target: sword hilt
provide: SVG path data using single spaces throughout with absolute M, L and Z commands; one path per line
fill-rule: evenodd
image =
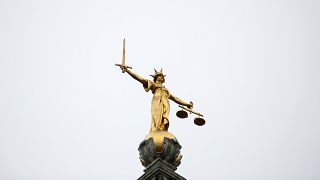
M 133 68 L 131 67 L 126 65 L 120 64 L 115 64 L 115 66 L 119 66 L 122 70 L 122 74 L 123 73 L 125 72 L 124 68 L 131 69 Z

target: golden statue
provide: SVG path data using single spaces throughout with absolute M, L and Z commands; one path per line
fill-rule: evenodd
M 150 89 L 153 94 L 151 110 L 152 118 L 150 132 L 159 130 L 163 131 L 167 131 L 169 126 L 169 112 L 170 110 L 169 99 L 183 106 L 187 106 L 190 110 L 193 106 L 192 102 L 188 103 L 185 102 L 171 94 L 168 90 L 163 84 L 165 81 L 165 76 L 162 72 L 162 68 L 159 73 L 155 69 L 155 74 L 150 76 L 154 77 L 153 78 L 153 81 L 145 79 L 134 73 L 127 68 L 121 68 L 126 72 L 132 77 L 138 81 L 143 84 L 142 85 L 147 93 Z
M 163 74 L 162 68 L 160 71 L 155 70 L 154 75 L 150 75 L 153 77 L 153 81 L 143 78 L 138 75 L 130 70 L 128 70 L 133 68 L 125 65 L 125 40 L 123 40 L 123 49 L 122 64 L 116 64 L 116 66 L 119 66 L 123 73 L 127 73 L 134 79 L 141 83 L 146 92 L 151 91 L 153 94 L 151 110 L 152 119 L 151 124 L 150 133 L 157 131 L 168 131 L 169 123 L 169 112 L 170 110 L 169 99 L 180 105 L 181 108 L 195 114 L 199 115 L 199 118 L 196 118 L 200 123 L 197 124 L 195 119 L 195 123 L 198 125 L 203 125 L 205 122 L 200 116 L 202 117 L 202 115 L 191 110 L 193 107 L 193 102 L 188 103 L 178 98 L 171 94 L 168 90 L 163 84 L 165 81 L 165 76 L 167 76 Z M 178 113 L 182 113 L 178 111 L 177 115 L 181 118 L 187 117 L 186 112 L 179 116 Z

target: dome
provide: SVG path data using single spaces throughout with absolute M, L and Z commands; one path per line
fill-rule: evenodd
M 177 167 L 180 165 L 182 156 L 180 153 L 181 146 L 175 136 L 167 131 L 153 131 L 145 137 L 144 141 L 141 142 L 139 147 L 138 149 L 140 153 L 140 160 L 143 166 L 147 167 L 151 163 L 158 158 L 164 160 L 170 164 L 175 167 Z

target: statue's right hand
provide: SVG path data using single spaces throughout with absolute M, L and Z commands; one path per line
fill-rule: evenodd
M 125 66 L 119 66 L 123 73 L 126 72 L 127 72 L 127 67 Z

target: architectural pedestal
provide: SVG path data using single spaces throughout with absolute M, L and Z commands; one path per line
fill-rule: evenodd
M 137 180 L 186 180 L 185 178 L 174 172 L 176 169 L 176 168 L 165 161 L 159 158 L 158 158 L 145 169 L 144 171 L 145 173 Z
M 182 156 L 180 153 L 181 146 L 177 140 L 174 135 L 166 131 L 155 131 L 146 136 L 144 141 L 141 142 L 138 149 L 140 153 L 140 160 L 143 166 L 146 167 L 144 171 L 145 173 L 137 180 L 187 180 L 175 172 L 174 172 L 180 164 Z

